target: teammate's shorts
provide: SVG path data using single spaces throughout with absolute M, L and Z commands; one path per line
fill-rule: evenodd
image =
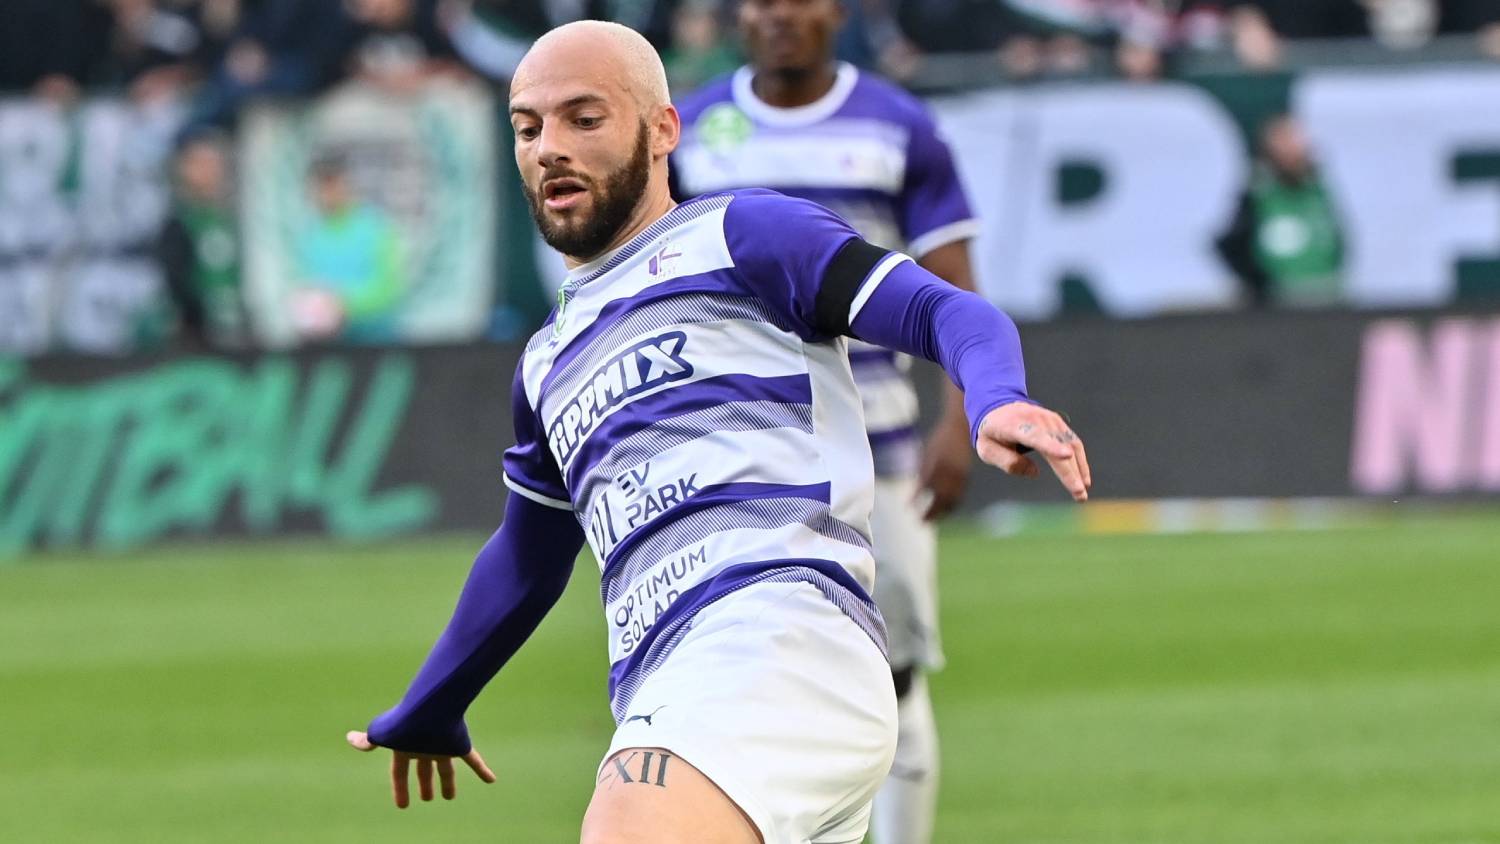
M 939 632 L 936 559 L 936 534 L 933 526 L 922 518 L 921 506 L 916 500 L 919 490 L 919 480 L 913 475 L 877 477 L 871 523 L 876 572 L 874 598 L 886 622 L 890 663 L 897 670 L 913 666 L 934 670 L 942 667 L 944 659 Z
M 641 683 L 599 769 L 620 749 L 659 746 L 692 765 L 722 789 L 759 828 L 766 844 L 859 844 L 869 823 L 871 801 L 892 764 L 897 735 L 897 707 L 888 664 L 877 644 L 814 586 L 806 583 L 763 583 L 741 589 L 701 611 L 666 661 Z

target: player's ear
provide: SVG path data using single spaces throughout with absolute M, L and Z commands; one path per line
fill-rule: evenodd
M 652 131 L 652 157 L 666 157 L 678 147 L 681 131 L 681 118 L 675 107 L 668 103 L 655 108 L 651 121 Z

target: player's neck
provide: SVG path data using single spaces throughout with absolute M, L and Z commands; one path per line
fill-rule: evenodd
M 582 258 L 564 254 L 564 263 L 569 270 L 594 261 L 617 250 L 676 207 L 677 203 L 673 200 L 664 183 L 659 189 L 648 189 L 646 196 L 632 215 L 606 247 L 595 255 Z
M 752 80 L 752 89 L 757 98 L 768 105 L 779 108 L 794 108 L 808 105 L 818 101 L 832 90 L 837 80 L 837 63 L 829 61 L 815 67 L 803 69 L 756 70 Z

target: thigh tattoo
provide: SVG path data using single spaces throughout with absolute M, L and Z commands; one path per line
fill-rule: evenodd
M 666 752 L 646 751 L 632 751 L 627 755 L 613 757 L 600 778 L 598 784 L 613 788 L 616 783 L 625 784 L 644 784 L 662 788 L 666 787 L 668 764 L 672 756 Z M 637 757 L 641 757 L 640 762 L 636 764 Z

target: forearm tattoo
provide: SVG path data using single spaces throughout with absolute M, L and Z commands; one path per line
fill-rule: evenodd
M 600 777 L 598 783 L 612 789 L 615 784 L 641 784 L 665 788 L 667 784 L 668 763 L 673 757 L 668 753 L 652 751 L 632 751 L 626 755 L 613 757 Z

